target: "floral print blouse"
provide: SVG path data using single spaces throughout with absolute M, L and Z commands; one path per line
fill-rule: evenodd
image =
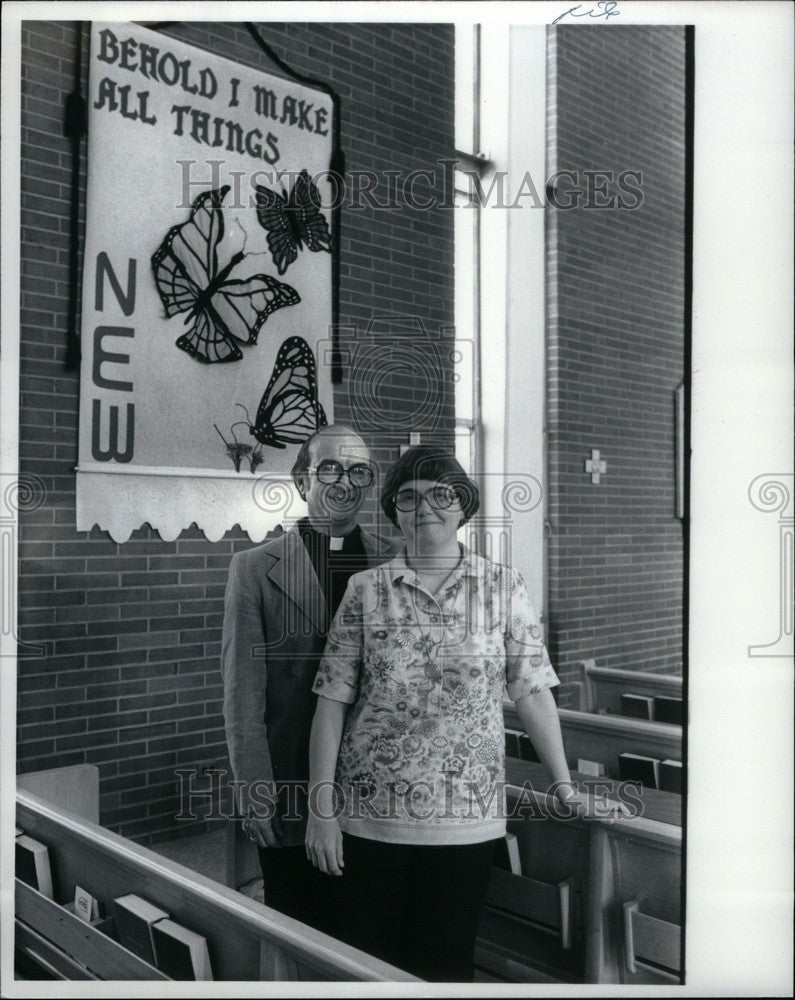
M 401 554 L 382 566 L 353 575 L 332 625 L 312 690 L 320 696 L 349 704 L 338 759 L 336 781 L 345 796 L 339 823 L 346 832 L 375 840 L 415 844 L 452 844 L 475 843 L 503 836 L 506 827 L 503 808 L 504 756 L 503 691 L 513 700 L 559 684 L 541 639 L 541 632 L 521 575 L 509 566 L 494 563 L 462 547 L 462 560 L 435 596 L 430 595 Z

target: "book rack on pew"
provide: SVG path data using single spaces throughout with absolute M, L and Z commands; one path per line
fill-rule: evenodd
M 135 892 L 170 913 L 174 919 L 207 938 L 215 980 L 233 981 L 320 981 L 416 981 L 408 974 L 267 907 L 22 789 L 17 790 L 16 826 L 48 847 L 51 862 L 54 900 L 18 879 L 16 884 L 15 951 L 28 967 L 35 964 L 43 978 L 74 979 L 161 980 L 168 978 L 115 941 L 113 920 L 86 923 L 76 916 L 69 904 L 77 884 L 103 902 Z

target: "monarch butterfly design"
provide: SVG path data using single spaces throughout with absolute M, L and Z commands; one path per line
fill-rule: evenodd
M 238 343 L 255 344 L 261 327 L 273 311 L 300 302 L 300 296 L 293 288 L 268 275 L 256 274 L 244 279 L 231 279 L 230 274 L 246 255 L 241 251 L 236 253 L 226 265 L 219 269 L 218 248 L 225 230 L 222 202 L 230 188 L 226 186 L 201 193 L 194 201 L 188 221 L 171 228 L 152 258 L 155 283 L 167 318 L 184 312 L 187 331 L 177 339 L 176 346 L 201 361 L 209 363 L 236 361 L 243 357 Z
M 255 423 L 251 424 L 247 410 L 242 404 L 236 404 L 247 414 L 244 422 L 252 435 L 262 444 L 281 449 L 288 445 L 303 442 L 319 429 L 328 425 L 326 415 L 317 397 L 315 362 L 312 350 L 304 339 L 295 335 L 284 341 L 278 352 L 271 377 L 258 408 Z
M 267 242 L 280 276 L 285 273 L 289 265 L 295 261 L 299 251 L 305 246 L 312 252 L 324 251 L 331 254 L 331 239 L 327 223 L 320 210 L 321 203 L 318 190 L 305 168 L 298 176 L 289 194 L 276 192 L 262 186 L 256 185 L 256 200 L 258 221 L 267 232 Z

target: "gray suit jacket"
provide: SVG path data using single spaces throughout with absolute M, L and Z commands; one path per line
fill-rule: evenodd
M 232 557 L 226 592 L 222 643 L 223 711 L 231 766 L 236 780 L 244 783 L 240 801 L 245 814 L 250 806 L 263 814 L 265 802 L 271 800 L 266 784 L 255 787 L 256 782 L 306 782 L 308 778 L 308 743 L 317 698 L 311 690 L 330 624 L 325 599 L 297 526 Z M 398 547 L 361 529 L 361 537 L 371 567 L 390 559 Z M 305 834 L 305 819 L 285 822 L 284 844 L 301 844 Z M 283 790 L 278 808 L 283 818 L 288 810 L 295 814 Z

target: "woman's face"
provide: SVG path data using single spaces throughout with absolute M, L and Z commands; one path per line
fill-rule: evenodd
M 411 551 L 420 553 L 426 548 L 443 546 L 454 541 L 463 516 L 461 503 L 454 488 L 441 482 L 422 479 L 405 482 L 396 493 L 396 518 Z M 445 507 L 443 503 L 451 500 L 450 505 Z M 401 511 L 401 506 L 409 508 Z

